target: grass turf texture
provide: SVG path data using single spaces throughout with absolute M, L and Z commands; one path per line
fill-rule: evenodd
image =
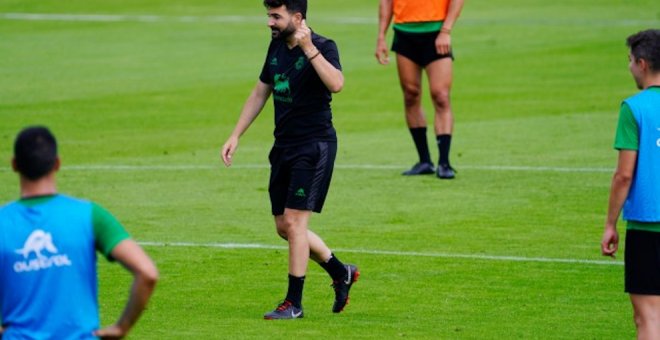
M 418 256 L 408 253 L 600 260 L 599 245 L 611 174 L 617 154 L 611 149 L 619 102 L 636 91 L 627 70 L 626 36 L 641 29 L 658 26 L 660 15 L 653 1 L 537 1 L 509 0 L 468 2 L 452 34 L 456 57 L 452 100 L 456 118 L 452 160 L 459 173 L 454 181 L 402 177 L 398 174 L 416 161 L 413 147 L 403 122 L 401 97 L 394 63 L 384 68 L 374 61 L 377 2 L 310 1 L 309 26 L 338 42 L 346 79 L 345 89 L 332 102 L 340 143 L 337 167 L 324 213 L 313 217 L 312 226 L 343 260 L 359 264 L 362 272 L 345 313 L 333 316 L 331 283 L 319 267 L 311 263 L 304 295 L 305 319 L 294 322 L 266 322 L 260 318 L 282 298 L 286 288 L 286 249 L 227 249 L 207 247 L 145 246 L 161 270 L 162 280 L 144 317 L 131 334 L 131 338 L 287 338 L 293 336 L 343 338 L 632 338 L 634 331 L 628 297 L 622 292 L 623 266 L 611 265 Z M 272 139 L 272 105 L 268 105 L 241 141 L 233 169 L 219 165 L 219 149 L 233 127 L 243 103 L 258 76 L 269 38 L 260 1 L 24 1 L 8 0 L 0 3 L 0 13 L 26 13 L 127 15 L 129 19 L 115 22 L 0 19 L 0 159 L 10 160 L 12 139 L 23 125 L 48 124 L 58 136 L 64 167 L 59 176 L 59 191 L 95 200 L 112 211 L 138 241 L 285 245 L 275 234 L 267 196 L 267 155 Z M 100 301 L 103 324 L 111 323 L 121 312 L 130 280 L 121 267 L 100 261 Z M 0 201 L 16 199 L 16 176 L 6 168 L 0 171 Z M 154 23 L 131 19 L 139 15 L 158 15 Z M 236 22 L 219 22 L 215 17 L 244 16 Z M 390 255 L 369 253 L 375 251 L 404 252 Z M 182 23 L 183 15 L 197 18 Z

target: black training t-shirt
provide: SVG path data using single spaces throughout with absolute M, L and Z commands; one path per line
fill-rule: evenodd
M 259 78 L 262 82 L 272 85 L 275 114 L 275 127 L 274 131 L 275 141 L 275 147 L 292 146 L 315 141 L 336 141 L 336 133 L 333 127 L 330 103 L 332 99 L 331 93 L 323 83 L 299 46 L 289 49 L 285 40 L 273 39 L 270 44 L 265 62 Z M 331 40 L 316 34 L 312 32 L 312 42 L 320 52 L 334 67 L 341 70 L 339 55 L 336 44 Z

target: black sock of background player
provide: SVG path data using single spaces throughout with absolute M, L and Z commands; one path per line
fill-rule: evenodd
M 343 263 L 336 258 L 332 253 L 330 259 L 326 262 L 321 262 L 320 264 L 322 268 L 324 268 L 334 281 L 343 280 L 346 276 L 348 274 L 346 268 Z
M 412 137 L 419 157 L 419 161 L 422 163 L 431 163 L 430 153 L 429 151 L 426 133 L 427 133 L 427 127 L 420 127 L 418 128 L 409 128 Z
M 296 277 L 290 274 L 289 273 L 288 278 L 289 283 L 287 295 L 286 300 L 290 301 L 296 308 L 301 308 L 302 295 L 305 276 L 300 277 Z
M 451 135 L 449 134 L 437 135 L 437 141 L 439 152 L 439 165 L 445 166 L 449 166 L 449 152 L 451 144 Z

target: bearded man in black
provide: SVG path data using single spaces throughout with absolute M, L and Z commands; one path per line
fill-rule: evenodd
M 330 184 L 337 148 L 337 137 L 333 125 L 330 105 L 332 93 L 337 93 L 342 89 L 344 82 L 337 48 L 335 42 L 311 31 L 306 22 L 307 0 L 263 0 L 268 14 L 268 25 L 272 32 L 272 38 L 259 80 L 245 103 L 235 128 L 222 148 L 221 155 L 225 165 L 230 166 L 240 137 L 257 117 L 272 93 L 275 112 L 274 144 L 269 155 L 271 166 L 269 190 L 272 212 L 274 216 L 277 232 L 289 245 L 289 282 L 287 296 L 276 309 L 264 315 L 264 319 L 293 319 L 303 317 L 302 292 L 308 261 L 310 257 L 324 268 L 332 278 L 335 295 L 332 311 L 339 314 L 348 302 L 350 288 L 360 275 L 356 265 L 344 264 L 335 256 L 320 237 L 307 228 L 312 212 L 321 212 Z

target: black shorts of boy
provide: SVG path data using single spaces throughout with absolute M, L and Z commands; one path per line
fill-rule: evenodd
M 411 60 L 418 65 L 422 67 L 425 67 L 433 61 L 444 58 L 449 58 L 454 59 L 453 55 L 451 52 L 447 54 L 438 54 L 435 45 L 435 41 L 440 31 L 424 33 L 413 33 L 400 31 L 395 29 L 393 41 L 391 50 Z
M 309 210 L 320 213 L 323 207 L 329 188 L 333 171 L 337 148 L 337 142 L 313 142 L 297 146 L 287 147 L 273 147 L 269 155 L 269 159 L 271 166 L 271 171 L 269 189 L 272 213 L 275 216 L 283 214 L 285 208 L 300 210 Z
M 660 295 L 660 232 L 656 232 L 628 229 L 626 233 L 624 261 L 625 263 L 625 292 L 630 294 L 653 295 Z

